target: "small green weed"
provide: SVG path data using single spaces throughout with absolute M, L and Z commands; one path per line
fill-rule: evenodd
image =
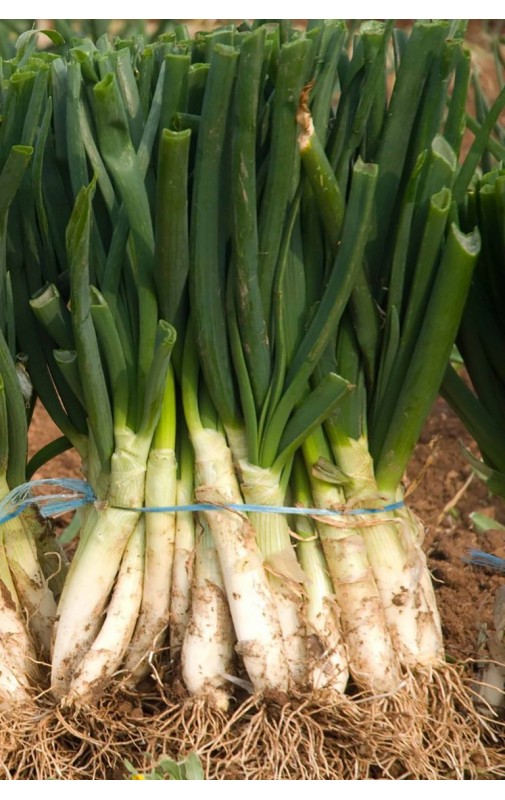
M 126 759 L 124 761 L 125 766 L 129 774 L 129 779 L 134 780 L 205 780 L 203 768 L 200 759 L 195 753 L 192 753 L 184 759 L 178 762 L 169 758 L 162 758 L 150 772 L 140 772 L 135 768 L 131 762 Z

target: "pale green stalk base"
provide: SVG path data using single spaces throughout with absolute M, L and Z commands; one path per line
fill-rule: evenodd
M 395 692 L 401 681 L 399 664 L 387 626 L 380 596 L 367 555 L 365 544 L 360 529 L 350 528 L 347 521 L 336 521 L 331 524 L 316 519 L 318 529 L 341 617 L 342 634 L 347 648 L 350 671 L 357 685 L 375 693 Z M 339 508 L 341 496 L 335 487 L 318 482 L 318 487 L 313 487 L 315 506 L 321 508 Z
M 262 556 L 257 545 L 255 532 L 246 516 L 235 511 L 217 510 L 204 514 L 212 533 L 218 554 L 229 606 L 237 638 L 236 650 L 243 659 L 247 673 L 255 691 L 274 690 L 287 691 L 289 683 L 288 668 L 283 646 L 282 633 L 272 592 L 265 570 Z M 198 501 L 225 505 L 229 503 L 238 504 L 243 503 L 234 470 L 231 454 L 223 435 L 214 430 L 201 428 L 192 432 L 191 436 L 196 456 L 196 469 L 200 482 L 197 494 Z
M 23 514 L 4 523 L 4 533 L 5 551 L 18 596 L 20 604 L 27 616 L 28 625 L 36 646 L 37 655 L 41 658 L 47 660 L 49 656 L 53 626 L 56 615 L 56 603 L 39 564 L 35 543 L 31 531 L 35 520 Z
M 341 615 L 342 631 L 349 655 L 349 667 L 356 684 L 375 693 L 393 692 L 398 688 L 401 680 L 398 662 L 385 621 L 384 612 L 373 574 L 368 561 L 364 542 L 360 534 L 348 530 L 346 535 L 340 539 L 335 537 L 335 530 L 323 523 L 317 523 Z
M 172 570 L 174 552 L 175 530 L 175 513 L 145 513 L 146 538 L 145 565 L 142 600 L 133 637 L 129 646 L 125 666 L 127 670 L 132 672 L 132 679 L 136 681 L 149 673 L 151 656 L 162 647 L 167 633 L 169 618 Z M 176 499 L 176 472 L 177 468 L 174 450 L 152 449 L 149 456 L 146 474 L 145 503 L 146 507 L 174 506 Z
M 139 513 L 106 506 L 104 510 L 93 509 L 86 520 L 79 545 L 71 565 L 57 611 L 56 633 L 52 657 L 51 689 L 56 698 L 64 697 L 80 663 L 90 648 L 102 625 L 104 613 L 121 564 L 126 546 L 137 524 Z M 111 478 L 111 503 L 124 507 L 143 507 L 144 501 L 145 464 L 128 453 L 120 452 L 113 455 Z
M 30 588 L 27 576 L 33 574 L 36 580 L 39 576 L 34 566 L 34 560 L 29 538 L 19 516 L 0 525 L 0 710 L 13 711 L 20 705 L 30 702 L 30 684 L 37 676 L 35 648 L 27 628 L 27 621 L 34 622 L 32 630 L 38 631 L 37 622 L 45 632 L 54 617 L 55 605 L 49 609 L 51 620 L 44 617 L 48 609 L 44 606 L 46 584 L 43 577 Z M 0 494 L 3 498 L 9 491 L 4 475 L 0 479 Z M 17 589 L 18 583 L 23 592 L 23 596 L 19 597 Z M 35 555 L 35 566 L 39 566 Z
M 485 715 L 489 715 L 489 708 L 496 714 L 502 716 L 505 710 L 505 585 L 498 590 L 495 600 L 493 614 L 493 630 L 488 633 L 487 648 L 489 659 L 482 664 L 479 675 L 479 682 L 476 687 L 480 700 L 478 704 Z
M 21 673 L 19 663 L 16 663 L 16 658 L 23 655 L 19 652 L 16 644 L 12 645 L 12 639 L 7 637 L 8 647 L 0 643 L 0 712 L 14 712 L 24 705 L 28 704 L 31 698 L 29 683 L 26 674 Z M 0 637 L 4 636 L 3 625 L 0 631 Z M 4 612 L 0 604 L 0 614 Z
M 229 683 L 226 675 L 234 674 L 234 649 L 235 637 L 217 554 L 211 533 L 203 516 L 201 522 L 202 531 L 197 538 L 195 567 L 191 592 L 191 616 L 184 638 L 181 656 L 182 676 L 186 687 L 191 694 L 200 697 L 204 697 L 217 708 L 226 711 L 229 703 Z
M 340 611 L 335 599 L 324 556 L 317 541 L 300 541 L 297 548 L 298 558 L 307 577 L 307 597 L 304 612 L 307 627 L 311 685 L 314 690 L 329 689 L 342 694 L 346 688 L 349 675 L 347 651 L 343 641 L 340 622 Z
M 33 646 L 31 642 L 11 594 L 0 576 L 0 710 L 14 710 L 17 703 L 27 703 L 30 698 L 29 690 L 30 680 L 36 677 L 35 661 L 33 657 Z M 4 555 L 0 551 L 0 558 Z
M 364 536 L 369 557 L 382 600 L 394 645 L 402 663 L 410 667 L 422 666 L 426 667 L 435 666 L 443 661 L 444 655 L 442 630 L 433 587 L 426 560 L 418 538 L 420 524 L 406 508 L 395 513 L 395 520 L 389 524 L 381 524 L 365 529 Z
M 190 512 L 177 512 L 175 526 L 175 544 L 171 586 L 170 609 L 170 651 L 171 659 L 177 658 L 181 650 L 186 629 L 189 622 L 191 605 L 191 587 L 193 574 L 195 539 L 195 529 L 194 514 Z M 177 505 L 189 505 L 193 502 L 192 488 L 183 479 L 177 482 Z
M 63 704 L 74 705 L 96 702 L 108 681 L 120 666 L 129 644 L 136 624 L 142 597 L 144 566 L 145 534 L 145 521 L 142 515 L 138 520 L 135 528 L 128 541 L 103 624 L 98 635 L 75 671 L 67 694 L 63 700 Z
M 43 573 L 38 559 L 34 535 L 40 530 L 40 524 L 34 509 L 28 509 L 22 514 L 6 522 L 1 526 L 2 558 L 5 559 L 0 576 L 4 581 L 18 608 L 18 612 L 23 614 L 23 626 L 27 622 L 29 630 L 33 637 L 37 656 L 45 660 L 49 658 L 52 630 L 56 613 L 56 603 Z M 10 491 L 4 476 L 0 480 L 0 491 L 2 498 Z
M 30 678 L 35 677 L 35 666 L 33 646 L 23 622 L 19 608 L 19 602 L 7 563 L 3 539 L 5 527 L 3 524 L 0 528 L 0 709 L 7 710 L 14 709 L 17 702 L 24 703 L 29 700 L 29 692 Z
M 444 658 L 441 625 L 433 587 L 425 556 L 421 547 L 423 532 L 421 523 L 406 507 L 396 512 L 361 516 L 362 530 L 368 556 L 379 591 L 395 649 L 402 663 L 409 667 L 421 666 L 428 667 L 438 665 Z M 375 505 L 382 494 L 374 479 L 372 461 L 365 438 L 358 440 L 348 440 L 338 444 L 338 461 L 340 466 L 353 481 L 346 492 L 347 501 L 354 506 Z M 399 497 L 389 497 L 388 501 L 395 501 Z M 388 502 L 381 498 L 380 503 Z
M 297 559 L 291 540 L 289 527 L 285 516 L 280 514 L 251 512 L 249 517 L 256 533 L 258 546 L 264 558 L 281 628 L 291 685 L 303 685 L 308 681 L 306 638 L 306 634 L 302 610 L 306 591 L 305 586 L 306 578 Z M 247 503 L 269 506 L 284 505 L 284 493 L 276 476 L 270 471 L 250 464 L 242 460 L 239 464 L 241 489 Z
M 485 716 L 489 716 L 490 711 L 500 717 L 503 717 L 505 710 L 505 661 L 497 662 L 493 661 L 486 663 L 484 667 L 480 670 L 478 682 L 476 686 L 478 697 L 475 701 L 475 705 Z M 505 660 L 505 652 L 501 657 Z

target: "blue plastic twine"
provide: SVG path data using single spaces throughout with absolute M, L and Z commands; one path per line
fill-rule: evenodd
M 464 559 L 465 562 L 476 566 L 480 566 L 492 569 L 501 572 L 505 572 L 505 560 L 497 556 L 478 550 L 469 550 L 469 557 Z
M 36 505 L 41 515 L 45 518 L 56 516 L 75 510 L 81 506 L 94 502 L 96 498 L 90 485 L 82 479 L 63 478 L 59 479 L 40 479 L 22 484 L 9 492 L 0 502 L 0 525 L 18 516 L 29 506 Z M 42 486 L 56 486 L 69 491 L 50 494 L 37 495 L 33 493 L 34 489 Z
M 60 515 L 96 501 L 96 497 L 91 487 L 85 480 L 68 478 L 52 478 L 31 481 L 16 487 L 0 501 L 0 525 L 16 517 L 31 505 L 36 505 L 41 515 L 46 518 Z M 151 507 L 114 507 L 122 510 L 135 512 L 164 513 L 210 511 L 217 511 L 223 509 L 241 512 L 253 512 L 328 517 L 341 517 L 381 513 L 394 511 L 404 506 L 405 501 L 401 500 L 379 508 L 365 508 L 342 511 L 301 507 L 275 506 L 268 506 L 253 504 L 228 504 L 224 505 L 205 503 Z M 67 491 L 51 494 L 36 495 L 33 490 L 42 486 L 54 486 Z
M 125 508 L 122 510 L 128 510 L 140 512 L 164 512 L 193 511 L 214 511 L 223 509 L 241 512 L 250 512 L 286 514 L 309 516 L 324 516 L 328 517 L 353 515 L 374 514 L 396 510 L 404 506 L 404 501 L 399 501 L 380 508 L 366 509 L 352 509 L 345 511 L 340 511 L 329 509 L 319 509 L 303 507 L 271 506 L 244 503 L 240 504 L 221 504 L 199 503 L 187 505 L 181 505 L 158 507 Z

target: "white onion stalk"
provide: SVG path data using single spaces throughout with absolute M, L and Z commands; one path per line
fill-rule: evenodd
M 31 509 L 7 521 L 1 526 L 3 543 L 2 549 L 8 565 L 7 569 L 11 580 L 11 595 L 15 588 L 16 606 L 23 610 L 29 630 L 33 637 L 37 656 L 48 659 L 49 655 L 52 629 L 56 612 L 56 603 L 41 569 L 32 532 L 34 526 L 39 527 Z M 0 493 L 3 498 L 8 494 L 9 490 L 5 475 L 0 478 Z
M 4 537 L 5 551 L 20 604 L 26 614 L 29 628 L 33 636 L 38 656 L 46 659 L 49 658 L 52 630 L 56 614 L 56 602 L 44 576 L 37 555 L 36 545 L 30 531 L 34 521 L 23 514 L 4 523 Z
M 132 636 L 138 615 L 142 597 L 144 566 L 145 534 L 145 520 L 143 514 L 138 519 L 134 530 L 127 543 L 112 594 L 102 626 L 92 645 L 80 663 L 71 681 L 64 703 L 69 705 L 89 702 L 93 702 L 100 694 L 109 679 L 120 666 Z
M 291 540 L 289 527 L 284 514 L 250 512 L 249 517 L 256 533 L 259 549 L 264 557 L 281 627 L 284 646 L 292 685 L 301 685 L 307 681 L 307 659 L 305 631 L 302 615 L 306 577 L 297 559 Z M 281 486 L 278 478 L 273 471 L 253 465 L 242 459 L 239 463 L 241 488 L 246 502 L 255 505 L 280 506 L 284 504 L 285 492 Z
M 409 666 L 435 666 L 443 659 L 443 641 L 440 619 L 425 555 L 421 547 L 423 532 L 421 524 L 406 507 L 393 513 L 360 516 L 363 523 L 362 534 L 380 595 L 395 648 L 402 662 Z M 365 439 L 355 440 L 349 439 L 338 444 L 338 463 L 351 480 L 346 486 L 346 498 L 354 505 L 376 503 L 382 494 L 373 477 L 373 467 Z M 399 495 L 386 498 L 391 502 L 401 498 L 401 489 Z M 385 523 L 380 523 L 384 516 L 388 518 Z
M 502 716 L 505 709 L 505 586 L 501 586 L 497 593 L 495 599 L 493 611 L 493 630 L 488 632 L 486 643 L 488 658 L 479 665 L 479 679 L 475 687 L 479 697 L 476 703 L 486 716 L 491 709 L 496 715 Z
M 152 653 L 161 647 L 168 628 L 175 533 L 175 513 L 155 512 L 146 512 L 145 517 L 146 540 L 145 545 L 145 564 L 142 600 L 134 633 L 128 651 L 125 667 L 133 672 L 134 679 L 138 679 L 147 674 L 150 668 L 149 659 Z M 145 503 L 146 507 L 174 506 L 176 499 L 176 462 L 174 450 L 152 449 L 149 455 L 146 474 Z
M 95 639 L 103 622 L 103 616 L 128 542 L 137 524 L 139 512 L 122 510 L 131 507 L 138 508 L 144 505 L 145 461 L 126 451 L 118 451 L 112 456 L 110 507 L 101 510 L 93 509 L 87 518 L 81 535 L 81 539 L 71 565 L 58 607 L 55 639 L 53 649 L 51 686 L 53 694 L 58 698 L 65 697 L 69 688 L 73 675 Z
M 309 657 L 312 665 L 310 672 L 311 684 L 314 690 L 329 689 L 342 694 L 347 686 L 349 674 L 347 654 L 340 628 L 340 612 L 328 573 L 324 556 L 317 541 L 301 541 L 297 548 L 299 560 L 306 575 L 307 600 L 304 613 L 307 625 Z
M 233 672 L 234 650 L 235 637 L 217 554 L 211 531 L 202 515 L 201 530 L 197 537 L 194 572 L 191 593 L 191 611 L 189 623 L 185 632 L 181 656 L 182 676 L 186 687 L 190 693 L 199 697 L 205 697 L 213 706 L 226 711 L 229 702 L 228 681 L 226 676 Z
M 392 692 L 397 689 L 401 681 L 399 664 L 387 626 L 381 599 L 368 558 L 361 527 L 353 528 L 348 519 L 336 519 L 316 518 L 316 523 L 341 616 L 342 631 L 348 654 L 350 671 L 358 686 L 376 693 Z M 340 488 L 313 476 L 312 485 L 315 506 L 320 508 L 335 509 L 342 508 L 343 498 Z M 311 436 L 304 445 L 304 451 L 310 471 L 318 458 L 317 442 Z
M 349 667 L 354 679 L 358 685 L 375 693 L 394 692 L 401 682 L 399 667 L 384 616 L 381 600 L 367 556 L 365 544 L 359 532 L 350 528 L 338 530 L 331 525 L 318 521 L 317 525 L 341 614 L 342 630 L 349 654 Z M 331 508 L 333 504 L 329 501 L 326 507 Z
M 406 508 L 396 512 L 394 521 L 388 525 L 378 525 L 368 529 L 364 535 L 368 554 L 381 596 L 393 640 L 402 662 L 410 666 L 435 666 L 443 660 L 443 642 L 440 619 L 436 603 L 434 591 L 425 556 L 420 545 L 420 540 L 417 536 L 420 525 Z
M 180 654 L 186 628 L 189 622 L 191 603 L 191 589 L 194 561 L 195 537 L 195 517 L 193 512 L 180 511 L 176 513 L 175 528 L 175 542 L 171 586 L 170 609 L 170 654 L 172 660 L 176 659 Z M 193 460 L 190 445 L 186 438 L 181 442 L 180 461 L 180 467 L 181 473 L 176 486 L 176 501 L 178 506 L 190 505 L 193 501 Z
M 16 659 L 11 651 L 11 640 L 9 637 L 9 646 L 7 647 L 0 643 L 0 712 L 9 712 L 29 703 L 30 699 L 29 683 L 26 676 L 20 672 L 19 664 L 15 663 Z M 4 636 L 4 627 L 2 624 L 2 630 L 0 636 Z M 0 613 L 3 613 L 3 606 L 0 604 Z
M 145 552 L 143 590 L 139 614 L 124 667 L 132 672 L 132 676 L 136 681 L 148 673 L 153 652 L 161 647 L 166 636 L 168 627 L 172 570 L 175 533 L 175 513 L 158 511 L 145 513 Z M 177 467 L 175 453 L 176 403 L 173 370 L 169 368 L 163 394 L 161 411 L 147 462 L 145 489 L 145 507 L 160 508 L 174 505 L 176 498 L 176 479 Z
M 289 674 L 283 646 L 282 634 L 275 603 L 254 530 L 246 516 L 238 512 L 218 508 L 214 511 L 205 512 L 207 522 L 212 532 L 218 555 L 229 605 L 237 639 L 237 651 L 243 659 L 250 681 L 256 691 L 272 690 L 287 691 L 289 682 Z M 223 434 L 213 429 L 194 426 L 191 435 L 196 457 L 196 469 L 200 483 L 197 493 L 197 500 L 221 505 L 243 503 L 242 498 L 234 471 L 231 454 Z
M 29 522 L 32 517 L 32 510 L 26 510 L 0 524 L 0 707 L 8 711 L 14 711 L 17 705 L 30 701 L 30 686 L 38 676 L 36 664 L 42 658 L 48 659 L 51 627 L 53 622 L 56 606 L 37 559 L 36 548 Z M 0 330 L 0 498 L 4 499 L 9 493 L 8 475 L 14 486 L 24 481 L 27 440 L 25 399 L 19 381 L 25 378 L 24 371 L 15 369 L 11 354 Z
M 329 689 L 339 694 L 345 691 L 349 676 L 348 657 L 341 630 L 340 613 L 326 563 L 313 521 L 306 517 L 297 515 L 294 519 L 297 534 L 300 539 L 297 546 L 297 555 L 306 576 L 306 598 L 303 612 L 307 628 L 308 649 L 310 668 L 310 683 L 315 691 Z M 311 507 L 312 497 L 303 461 L 295 456 L 294 475 L 296 500 L 304 507 Z
M 16 707 L 16 704 L 26 704 L 29 700 L 30 678 L 34 677 L 35 672 L 33 654 L 33 646 L 21 616 L 19 602 L 7 563 L 4 545 L 4 525 L 0 529 L 0 709 L 8 711 Z

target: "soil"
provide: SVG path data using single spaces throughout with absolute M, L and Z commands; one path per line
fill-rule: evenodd
M 495 530 L 479 533 L 474 530 L 470 518 L 472 512 L 481 512 L 501 523 L 505 523 L 505 502 L 490 495 L 485 484 L 472 474 L 472 470 L 463 453 L 466 447 L 477 455 L 478 451 L 449 407 L 442 399 L 438 399 L 424 429 L 408 471 L 409 481 L 414 481 L 421 475 L 419 484 L 409 497 L 409 503 L 423 521 L 426 528 L 425 548 L 436 587 L 439 607 L 442 618 L 447 653 L 456 659 L 475 658 L 478 654 L 478 639 L 484 625 L 492 629 L 492 608 L 496 592 L 504 582 L 503 575 L 488 569 L 467 564 L 470 549 L 476 549 L 505 558 L 505 530 Z

